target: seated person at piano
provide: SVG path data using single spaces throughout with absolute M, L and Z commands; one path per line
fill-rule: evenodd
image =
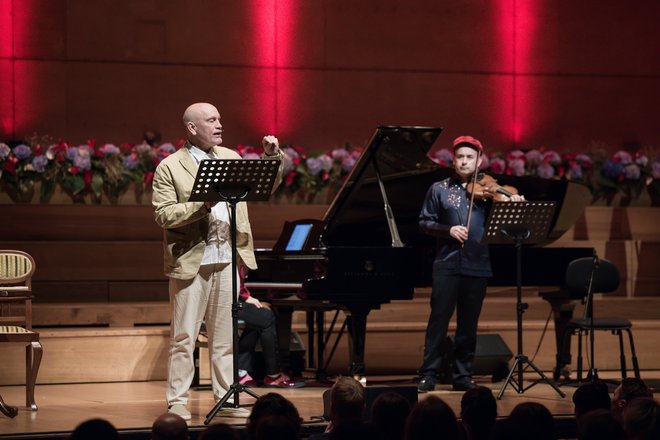
M 454 362 L 452 374 L 453 391 L 463 391 L 476 387 L 472 380 L 471 367 L 476 347 L 478 321 L 487 286 L 488 278 L 492 276 L 488 245 L 480 243 L 484 230 L 489 206 L 488 199 L 503 201 L 523 201 L 525 197 L 511 192 L 514 188 L 500 188 L 492 178 L 477 172 L 482 162 L 483 147 L 480 141 L 470 136 L 460 136 L 453 141 L 454 158 L 453 162 L 454 176 L 433 184 L 428 190 L 419 217 L 419 227 L 422 232 L 438 239 L 433 268 L 433 279 L 431 301 L 431 311 L 426 331 L 423 363 L 420 369 L 421 379 L 418 385 L 418 392 L 433 391 L 442 367 L 443 349 L 450 319 L 456 308 L 457 314 L 457 326 L 454 344 Z
M 242 302 L 242 306 L 238 313 L 238 318 L 246 324 L 239 340 L 238 368 L 239 382 L 248 387 L 257 386 L 257 381 L 249 374 L 254 372 L 254 352 L 257 341 L 261 343 L 266 373 L 263 379 L 263 386 L 273 388 L 299 388 L 305 386 L 304 381 L 296 381 L 280 370 L 276 318 L 274 312 L 269 308 L 267 303 L 263 303 L 251 295 L 244 282 L 247 271 L 246 266 L 240 266 L 240 288 L 239 297 Z

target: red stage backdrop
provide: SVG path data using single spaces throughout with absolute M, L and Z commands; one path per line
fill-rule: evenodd
M 660 15 L 660 3 L 654 0 L 624 2 L 617 0 L 540 0 L 448 1 L 426 0 L 288 0 L 204 1 L 0 0 L 0 140 L 20 140 L 36 132 L 77 143 L 94 137 L 100 142 L 136 142 L 146 128 L 161 131 L 164 140 L 174 141 L 181 136 L 180 115 L 189 103 L 203 99 L 217 104 L 223 116 L 227 145 L 258 143 L 263 133 L 275 133 L 285 142 L 321 151 L 348 142 L 359 147 L 379 124 L 411 124 L 441 126 L 447 130 L 438 143 L 446 146 L 454 136 L 468 132 L 482 139 L 492 149 L 542 147 L 563 150 L 587 150 L 592 142 L 602 142 L 615 151 L 626 142 L 637 141 L 643 146 L 658 147 L 660 139 L 660 32 L 655 22 Z

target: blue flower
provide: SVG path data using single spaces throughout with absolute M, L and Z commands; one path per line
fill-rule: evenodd
M 624 166 L 622 163 L 609 160 L 604 163 L 602 170 L 602 173 L 607 177 L 613 178 L 617 178 L 624 173 Z
M 633 180 L 638 180 L 641 176 L 641 171 L 639 167 L 635 164 L 628 164 L 624 169 L 626 179 Z
M 310 175 L 312 176 L 316 176 L 322 169 L 322 165 L 321 161 L 317 158 L 312 157 L 307 159 L 306 164 Z
M 40 155 L 35 157 L 34 157 L 32 161 L 32 165 L 37 172 L 42 173 L 45 171 L 45 168 L 48 163 L 48 158 L 44 155 Z
M 26 159 L 32 154 L 32 150 L 29 146 L 24 144 L 21 144 L 13 148 L 13 152 L 16 157 L 21 160 Z
M 116 155 L 120 154 L 120 149 L 116 146 L 112 144 L 105 144 L 99 149 L 103 154 L 108 155 Z
M 10 154 L 11 150 L 7 144 L 1 143 L 0 144 L 0 159 L 4 159 L 5 158 Z
M 125 156 L 122 161 L 124 166 L 127 170 L 132 171 L 138 168 L 139 164 L 138 160 L 130 156 Z
M 554 176 L 555 172 L 554 168 L 548 163 L 541 163 L 537 168 L 537 173 L 539 177 L 544 178 L 551 178 Z

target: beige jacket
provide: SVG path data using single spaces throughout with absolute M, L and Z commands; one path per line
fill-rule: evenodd
M 152 204 L 155 210 L 155 219 L 157 224 L 164 229 L 164 271 L 166 276 L 181 279 L 192 279 L 198 272 L 206 244 L 209 214 L 203 202 L 187 202 L 192 189 L 198 166 L 189 151 L 190 145 L 187 141 L 183 148 L 164 159 L 157 167 L 153 182 Z M 239 264 L 243 264 L 253 270 L 257 268 L 253 247 L 253 241 L 246 202 L 238 202 L 237 207 L 237 239 L 236 239 Z M 227 148 L 216 146 L 212 150 L 219 159 L 241 159 L 240 154 Z M 282 167 L 280 167 L 278 182 L 281 178 Z

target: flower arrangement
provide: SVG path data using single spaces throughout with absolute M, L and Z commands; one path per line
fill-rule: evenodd
M 75 202 L 101 203 L 104 198 L 110 203 L 118 203 L 119 197 L 130 190 L 134 191 L 137 203 L 142 203 L 143 195 L 150 190 L 155 170 L 160 161 L 180 148 L 184 142 L 156 144 L 97 144 L 93 139 L 82 145 L 71 145 L 62 141 L 55 142 L 43 137 L 33 136 L 24 143 L 12 147 L 0 142 L 0 189 L 5 192 L 16 202 L 30 202 L 35 190 L 39 186 L 39 201 L 46 204 L 58 185 Z M 481 169 L 490 173 L 520 176 L 532 176 L 551 179 L 565 179 L 586 184 L 591 189 L 594 202 L 601 200 L 610 205 L 618 195 L 624 204 L 638 198 L 647 187 L 654 205 L 660 205 L 660 155 L 638 149 L 634 154 L 621 150 L 610 156 L 603 145 L 594 144 L 587 153 L 568 152 L 562 153 L 542 147 L 528 150 L 515 150 L 504 153 L 496 152 L 483 157 Z M 362 151 L 347 144 L 324 152 L 312 154 L 297 145 L 283 145 L 284 159 L 284 179 L 273 195 L 276 201 L 292 203 L 329 203 L 354 166 Z M 441 167 L 452 167 L 453 151 L 441 148 L 429 156 Z M 239 144 L 236 149 L 244 159 L 259 159 L 263 149 Z
M 633 153 L 620 150 L 610 156 L 604 146 L 595 143 L 588 153 L 577 153 L 573 152 L 561 153 L 543 147 L 526 151 L 516 150 L 505 153 L 497 152 L 483 157 L 480 169 L 491 173 L 518 176 L 532 176 L 549 179 L 564 179 L 586 184 L 593 194 L 593 203 L 603 199 L 607 204 L 611 204 L 616 196 L 620 197 L 623 204 L 627 204 L 641 195 L 646 186 L 655 204 L 660 204 L 657 196 L 660 196 L 660 154 L 645 153 L 641 151 Z M 442 149 L 435 152 L 430 158 L 442 167 L 450 167 L 453 159 L 453 152 L 447 149 Z
M 62 141 L 52 143 L 34 136 L 25 143 L 11 148 L 6 144 L 0 142 L 0 182 L 4 191 L 16 202 L 24 202 L 32 199 L 36 182 L 40 183 L 39 202 L 47 202 L 57 185 L 76 202 L 83 202 L 88 195 L 94 202 L 99 203 L 104 195 L 112 203 L 117 203 L 118 197 L 128 190 L 129 184 L 133 184 L 138 202 L 145 190 L 150 188 L 156 166 L 163 158 L 176 151 L 176 147 L 168 143 L 153 147 L 145 143 L 136 145 L 123 144 L 119 147 L 112 144 L 99 145 L 93 140 L 89 140 L 86 144 L 74 146 Z
M 274 194 L 274 198 L 294 203 L 328 203 L 340 187 L 362 153 L 361 149 L 351 148 L 348 144 L 342 147 L 335 148 L 327 152 L 314 155 L 309 155 L 301 146 L 282 146 L 281 148 L 284 153 L 283 164 L 283 181 Z M 263 150 L 248 146 L 238 145 L 237 150 L 244 159 L 258 159 Z

